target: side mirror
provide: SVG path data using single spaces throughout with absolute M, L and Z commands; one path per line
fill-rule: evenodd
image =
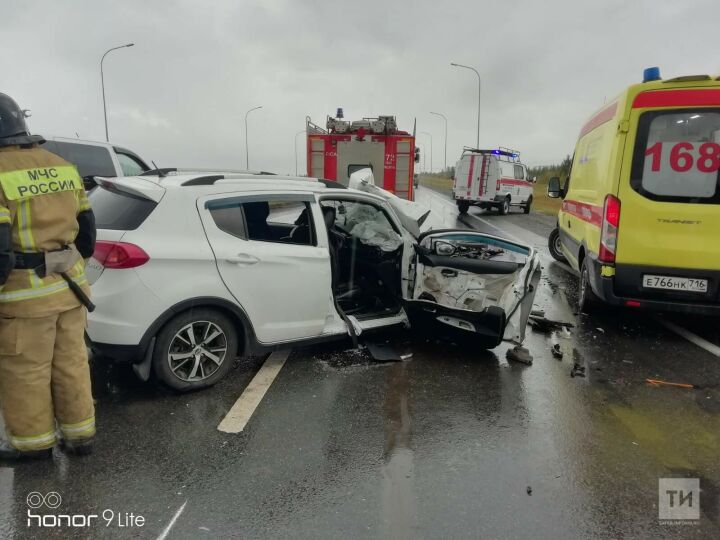
M 562 195 L 562 190 L 560 184 L 560 177 L 552 177 L 549 179 L 547 191 L 548 197 L 553 198 L 560 198 Z
M 434 251 L 436 255 L 443 256 L 452 256 L 457 252 L 456 247 L 452 244 L 448 242 L 442 241 L 436 241 L 434 247 Z

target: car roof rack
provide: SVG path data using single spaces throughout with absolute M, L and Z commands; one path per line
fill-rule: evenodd
M 185 182 L 180 185 L 184 186 L 200 186 L 213 185 L 216 181 L 226 178 L 222 175 L 211 175 L 209 176 L 203 176 L 192 179 Z
M 260 178 L 256 175 L 245 173 L 243 174 L 220 174 L 200 176 L 186 181 L 180 185 L 185 187 L 214 185 L 218 181 L 222 180 L 235 181 L 246 181 L 250 182 L 254 181 L 267 182 L 285 181 L 306 182 L 318 183 L 328 188 L 341 189 L 347 189 L 347 187 L 335 181 L 326 179 L 319 179 L 311 177 L 301 177 L 273 175 L 267 178 Z
M 186 175 L 197 173 L 219 173 L 256 175 L 261 175 L 276 176 L 276 173 L 265 171 L 255 171 L 230 169 L 210 168 L 195 168 L 197 167 L 185 168 L 170 167 L 166 168 L 158 168 L 149 170 L 142 173 L 138 176 L 166 176 L 170 174 L 179 175 Z

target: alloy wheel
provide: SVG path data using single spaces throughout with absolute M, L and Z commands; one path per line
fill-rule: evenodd
M 168 350 L 167 361 L 171 372 L 179 379 L 186 382 L 196 382 L 205 380 L 218 370 L 226 358 L 228 348 L 226 335 L 222 329 L 214 323 L 209 321 L 195 321 L 183 327 L 173 336 Z

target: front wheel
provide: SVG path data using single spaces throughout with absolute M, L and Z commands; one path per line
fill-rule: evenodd
M 531 210 L 531 207 L 533 200 L 532 196 L 530 196 L 527 201 L 523 208 L 523 210 L 525 214 L 529 214 Z
M 561 242 L 559 232 L 559 228 L 556 228 L 550 233 L 548 241 L 548 247 L 551 255 L 556 261 L 567 263 L 567 261 L 562 251 L 561 246 Z
M 153 357 L 153 366 L 156 376 L 169 387 L 182 392 L 196 390 L 214 385 L 227 374 L 231 368 L 238 350 L 238 333 L 232 321 L 219 311 L 205 308 L 196 308 L 182 313 L 168 322 L 158 335 Z
M 511 199 L 507 198 L 502 201 L 498 208 L 500 215 L 505 215 L 509 213 L 510 209 L 510 200 Z

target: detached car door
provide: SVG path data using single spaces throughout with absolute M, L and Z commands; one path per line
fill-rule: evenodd
M 315 216 L 320 210 L 311 194 L 285 194 L 251 195 L 225 194 L 205 197 L 198 200 L 198 209 L 222 279 L 232 295 L 250 319 L 257 339 L 263 343 L 274 343 L 321 336 L 332 304 L 330 257 L 324 234 L 319 243 Z
M 539 256 L 532 248 L 482 233 L 464 230 L 431 230 L 419 236 L 414 247 L 416 253 L 413 273 L 406 301 L 406 308 L 413 324 L 426 325 L 471 336 L 480 347 L 493 348 L 505 339 L 521 344 L 541 273 Z

